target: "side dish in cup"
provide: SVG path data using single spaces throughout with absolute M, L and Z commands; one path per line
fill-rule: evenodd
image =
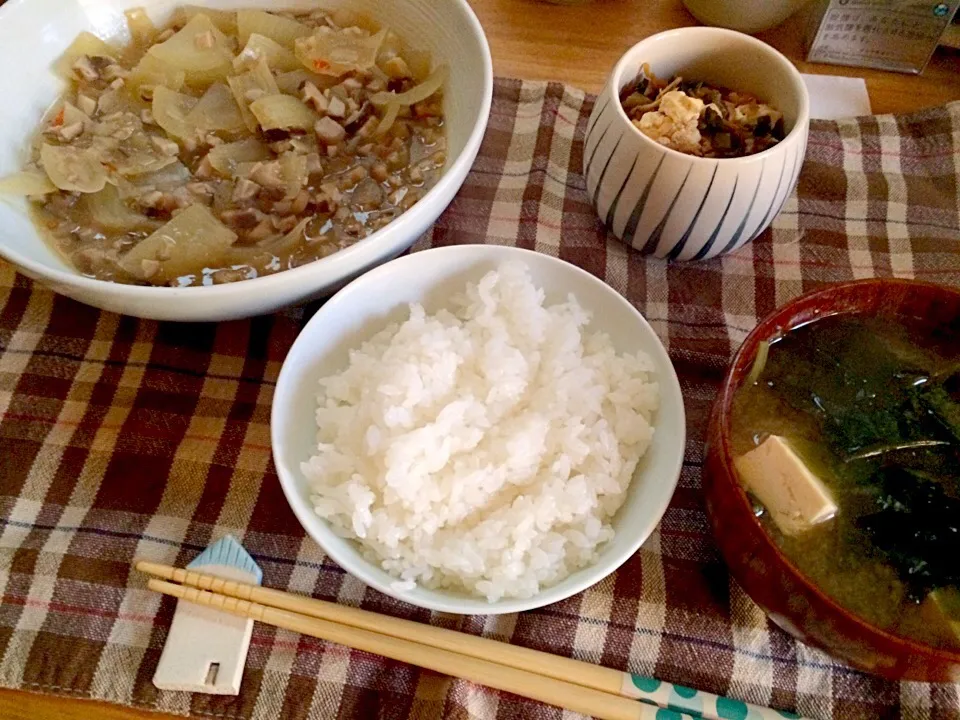
M 68 90 L 43 121 L 25 172 L 0 181 L 0 191 L 35 197 L 36 221 L 79 272 L 101 280 L 154 285 L 207 285 L 249 279 L 302 265 L 352 245 L 410 208 L 438 179 L 446 162 L 442 93 L 447 71 L 443 65 L 431 71 L 429 54 L 408 48 L 395 32 L 347 10 L 280 12 L 241 9 L 237 13 L 189 7 L 180 9 L 166 29 L 156 28 L 141 8 L 126 11 L 132 43 L 116 48 L 86 32 L 78 36 L 56 67 L 69 82 Z
M 668 81 L 656 77 L 645 62 L 633 84 L 620 91 L 621 104 L 636 127 L 645 135 L 669 148 L 700 157 L 742 157 L 764 151 L 784 138 L 783 114 L 749 94 L 676 76 Z
M 736 579 L 776 623 L 794 635 L 864 669 L 889 677 L 934 681 L 954 681 L 960 672 L 960 574 L 956 560 L 960 550 L 960 351 L 956 333 L 960 320 L 960 293 L 952 289 L 903 280 L 869 280 L 842 284 L 798 298 L 762 321 L 737 354 L 712 411 L 703 479 L 708 511 L 719 546 Z
M 792 63 L 775 49 L 752 37 L 720 28 L 684 27 L 648 37 L 627 51 L 615 66 L 595 104 L 586 128 L 583 163 L 587 192 L 600 217 L 614 236 L 645 254 L 673 260 L 702 260 L 734 251 L 764 231 L 785 204 L 797 181 L 805 154 L 809 121 L 809 98 L 801 76 Z

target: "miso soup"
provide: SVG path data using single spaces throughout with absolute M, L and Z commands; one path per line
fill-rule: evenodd
M 762 346 L 749 377 L 735 397 L 731 419 L 733 451 L 740 479 L 754 500 L 757 515 L 772 538 L 795 565 L 835 601 L 879 628 L 938 647 L 960 649 L 960 321 L 934 328 L 920 319 L 901 320 L 848 315 L 829 317 L 798 327 Z

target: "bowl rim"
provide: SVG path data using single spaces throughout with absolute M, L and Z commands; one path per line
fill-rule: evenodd
M 754 513 L 747 493 L 737 479 L 730 442 L 730 422 L 732 402 L 754 359 L 756 344 L 811 320 L 798 321 L 797 316 L 806 309 L 815 310 L 817 301 L 825 297 L 850 296 L 870 287 L 887 288 L 899 286 L 905 289 L 923 289 L 933 293 L 945 294 L 955 297 L 960 303 L 960 290 L 929 282 L 903 278 L 867 278 L 832 284 L 797 296 L 762 319 L 743 341 L 732 359 L 715 402 L 719 445 L 718 458 L 724 470 L 720 475 L 724 483 L 731 486 L 744 517 L 768 551 L 772 551 L 780 567 L 819 602 L 829 607 L 831 613 L 842 616 L 866 635 L 872 635 L 903 648 L 911 653 L 933 658 L 944 663 L 960 663 L 960 650 L 938 648 L 876 626 L 843 606 L 827 594 L 796 566 L 774 541 Z M 863 310 L 828 310 L 817 313 L 817 320 L 833 316 L 862 314 Z
M 632 132 L 651 148 L 655 148 L 671 156 L 702 164 L 707 163 L 714 164 L 762 160 L 782 148 L 796 141 L 797 137 L 807 134 L 810 117 L 810 103 L 808 90 L 799 71 L 793 63 L 774 47 L 750 35 L 726 28 L 698 26 L 691 26 L 671 29 L 650 35 L 632 46 L 620 57 L 610 74 L 608 84 L 611 95 L 609 102 L 616 105 L 616 117 L 628 126 Z M 753 155 L 730 158 L 707 158 L 685 153 L 663 145 L 649 138 L 636 127 L 627 115 L 619 99 L 620 83 L 628 62 L 641 47 L 654 42 L 672 40 L 679 43 L 683 35 L 701 35 L 728 38 L 760 50 L 776 63 L 790 80 L 799 97 L 799 111 L 792 128 L 779 143 Z
M 463 148 L 448 165 L 435 185 L 409 209 L 388 224 L 348 247 L 298 267 L 247 280 L 223 284 L 179 287 L 125 284 L 89 277 L 75 270 L 62 270 L 26 257 L 0 243 L 0 257 L 47 282 L 94 292 L 114 292 L 132 299 L 161 301 L 185 295 L 200 300 L 226 298 L 249 291 L 269 295 L 272 289 L 299 281 L 311 286 L 319 285 L 309 279 L 319 273 L 342 279 L 374 262 L 365 256 L 378 241 L 407 227 L 426 221 L 435 203 L 447 192 L 454 194 L 470 171 L 485 134 L 492 105 L 493 83 L 492 55 L 487 37 L 479 20 L 467 0 L 446 0 L 450 4 L 456 6 L 464 17 L 480 47 L 483 80 L 481 104 Z M 9 0 L 0 4 L 0 28 L 7 14 L 27 4 L 27 0 Z M 38 241 L 46 243 L 40 232 L 36 231 Z M 236 0 L 238 8 L 243 6 L 242 0 Z M 203 6 L 205 0 L 197 0 L 196 4 Z M 54 255 L 60 255 L 59 249 L 53 248 Z
M 657 481 L 668 485 L 664 500 L 653 509 L 645 526 L 619 553 L 606 559 L 602 568 L 597 564 L 588 565 L 572 574 L 583 574 L 577 582 L 558 591 L 556 584 L 545 588 L 530 598 L 503 598 L 491 603 L 484 598 L 450 594 L 446 591 L 423 588 L 435 596 L 427 599 L 413 598 L 374 577 L 374 571 L 384 572 L 361 555 L 348 557 L 326 545 L 326 537 L 315 534 L 314 529 L 320 527 L 333 538 L 333 532 L 326 521 L 316 516 L 302 499 L 302 481 L 281 456 L 280 415 L 288 412 L 286 404 L 276 401 L 296 371 L 285 360 L 278 376 L 271 411 L 271 444 L 274 463 L 284 496 L 304 530 L 333 562 L 368 586 L 397 600 L 431 610 L 463 615 L 498 615 L 532 610 L 565 600 L 595 585 L 616 571 L 640 549 L 658 527 L 675 493 L 684 462 L 686 442 L 686 415 L 680 383 L 673 363 L 659 337 L 644 317 L 628 300 L 606 283 L 582 268 L 552 255 L 514 246 L 465 244 L 432 248 L 407 254 L 383 264 L 349 283 L 319 309 L 301 331 L 286 358 L 292 357 L 296 345 L 312 326 L 321 326 L 328 313 L 336 311 L 338 303 L 347 302 L 352 293 L 365 292 L 368 286 L 385 287 L 380 277 L 390 273 L 398 264 L 420 262 L 431 254 L 484 253 L 523 257 L 535 255 L 542 261 L 562 266 L 602 289 L 624 305 L 642 326 L 646 328 L 653 343 L 646 351 L 661 357 L 666 372 L 659 378 L 661 407 L 666 397 L 676 400 L 677 427 L 661 430 L 659 420 L 655 425 L 658 432 L 673 439 L 676 449 L 666 462 L 670 471 L 657 476 Z

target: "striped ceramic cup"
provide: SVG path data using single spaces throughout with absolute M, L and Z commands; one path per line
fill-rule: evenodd
M 634 46 L 618 61 L 596 103 L 587 126 L 583 161 L 587 190 L 599 214 L 614 235 L 643 253 L 676 260 L 700 260 L 735 250 L 761 233 L 778 213 L 796 184 L 806 149 L 809 120 L 809 100 L 803 80 L 793 64 L 772 47 L 748 35 L 720 28 L 688 27 L 653 35 Z M 677 75 L 753 94 L 784 113 L 786 139 L 766 151 L 745 158 L 715 159 L 695 157 L 662 146 L 634 127 L 619 103 L 619 91 L 634 80 L 642 64 L 647 62 L 655 76 L 668 79 Z

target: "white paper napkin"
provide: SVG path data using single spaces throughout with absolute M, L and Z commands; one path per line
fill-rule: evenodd
M 861 78 L 843 77 L 839 76 L 802 74 L 810 96 L 810 118 L 832 120 L 847 117 L 870 115 L 872 111 L 865 81 Z

